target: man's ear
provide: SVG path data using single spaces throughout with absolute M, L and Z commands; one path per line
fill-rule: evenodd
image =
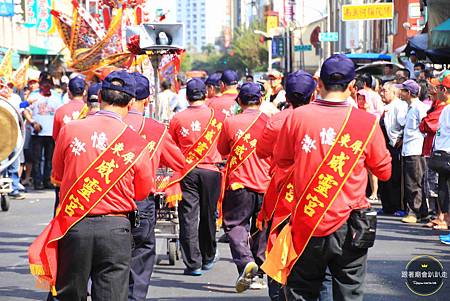
M 99 91 L 97 95 L 98 97 L 98 102 L 101 104 L 103 102 L 102 97 L 100 91 Z
M 127 107 L 128 111 L 130 111 L 135 102 L 135 98 L 131 98 L 133 99 L 128 103 Z
M 354 80 L 353 80 L 349 83 L 348 88 L 352 88 L 350 89 L 354 88 L 354 86 L 356 82 L 355 78 Z

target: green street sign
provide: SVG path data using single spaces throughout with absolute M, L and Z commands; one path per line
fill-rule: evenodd
M 324 42 L 336 42 L 340 39 L 339 38 L 338 32 L 324 32 L 319 34 L 319 41 Z
M 294 45 L 294 51 L 298 52 L 311 51 L 312 51 L 312 45 Z

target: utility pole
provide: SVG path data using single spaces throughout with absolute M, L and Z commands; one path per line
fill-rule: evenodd
M 328 0 L 328 5 L 327 9 L 328 13 L 327 20 L 327 32 L 331 32 L 332 30 L 331 24 L 332 22 L 332 18 L 331 16 L 332 12 L 332 8 L 333 0 Z M 327 51 L 325 55 L 325 57 L 327 57 L 331 56 L 332 48 L 331 49 L 331 44 L 329 41 L 327 44 L 326 42 Z

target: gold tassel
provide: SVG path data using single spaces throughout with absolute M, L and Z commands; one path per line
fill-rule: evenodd
M 36 276 L 40 276 L 45 275 L 45 271 L 42 265 L 36 264 L 31 264 L 29 265 L 31 273 L 31 274 Z

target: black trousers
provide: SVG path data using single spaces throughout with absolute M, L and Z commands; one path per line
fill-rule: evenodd
M 33 135 L 31 138 L 32 147 L 33 155 L 33 165 L 32 170 L 34 185 L 46 184 L 50 183 L 51 172 L 52 166 L 52 159 L 54 148 L 54 139 L 50 136 L 39 136 Z M 42 173 L 41 166 L 43 163 L 43 171 Z M 44 159 L 41 157 L 44 156 Z
M 359 249 L 351 246 L 351 235 L 347 223 L 346 223 L 335 232 L 325 237 L 312 237 L 302 254 L 294 266 L 288 278 L 287 284 L 284 289 L 285 300 L 290 300 L 314 301 L 318 300 L 326 272 L 327 266 L 333 278 L 332 283 L 333 301 L 363 301 L 363 284 L 366 273 L 367 257 L 367 249 Z
M 392 214 L 397 211 L 402 209 L 401 202 L 401 178 L 402 174 L 401 165 L 401 149 L 397 149 L 389 145 L 388 144 L 388 149 L 391 155 L 392 159 L 392 174 L 390 180 L 385 182 L 379 181 L 380 190 L 380 194 L 382 206 L 384 213 L 388 214 Z
M 403 156 L 403 166 L 404 188 L 404 196 L 408 214 L 415 214 L 419 219 L 424 212 L 423 203 L 424 199 L 423 194 L 423 187 L 424 175 L 426 171 L 426 164 L 425 159 L 421 156 Z
M 58 243 L 58 268 L 56 284 L 57 295 L 54 300 L 70 301 L 87 300 L 87 289 L 89 276 L 92 281 L 92 288 L 91 297 L 93 301 L 102 300 L 123 301 L 128 299 L 128 285 L 130 270 L 131 251 L 132 239 L 129 219 L 123 217 L 100 216 L 96 217 L 86 217 L 70 229 L 64 237 Z
M 129 285 L 128 300 L 145 300 L 150 283 L 150 279 L 153 271 L 156 254 L 156 243 L 155 232 L 156 218 L 155 201 L 154 196 L 151 196 L 145 200 L 136 203 L 139 211 L 140 221 L 139 227 L 132 229 L 133 245 Z
M 258 214 L 261 208 L 263 198 L 263 194 L 252 191 L 248 189 L 240 189 L 236 190 L 226 190 L 223 204 L 223 222 L 224 230 L 229 240 L 230 248 L 234 263 L 236 264 L 239 274 L 241 274 L 246 264 L 252 261 L 261 266 L 265 259 L 265 253 L 267 245 L 267 235 L 266 231 L 259 231 L 256 226 L 256 222 Z
M 180 224 L 180 234 L 179 234 L 182 257 L 187 268 L 192 270 L 201 268 L 202 264 L 207 264 L 213 261 L 215 256 L 217 247 L 216 236 L 216 215 L 217 203 L 220 196 L 221 174 L 218 172 L 200 168 L 195 168 L 188 174 L 184 178 L 181 183 L 183 198 L 178 207 L 179 220 Z
M 449 212 L 450 192 L 450 175 L 448 174 L 442 173 L 438 175 L 438 201 L 440 209 L 442 213 L 447 213 Z

